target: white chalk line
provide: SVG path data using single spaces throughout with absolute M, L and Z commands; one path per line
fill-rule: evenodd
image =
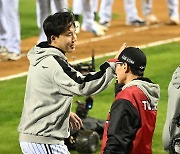
M 130 31 L 128 30 L 122 32 L 118 32 L 111 34 L 105 35 L 100 37 L 92 38 L 87 40 L 83 40 L 76 43 L 76 45 L 81 45 L 83 44 L 95 42 L 108 39 L 115 37 L 121 36 L 128 33 Z M 157 25 L 152 25 L 141 27 L 135 28 L 131 31 L 134 32 L 138 32 L 147 30 L 155 28 L 160 28 L 158 27 L 165 25 L 163 24 L 155 24 Z
M 176 42 L 180 41 L 180 37 L 175 37 L 177 38 L 173 38 L 165 40 L 158 41 L 149 43 L 142 45 L 141 45 L 138 47 L 142 49 L 144 48 L 156 46 L 165 44 L 169 43 Z M 1 76 L 0 81 L 2 81 L 8 80 L 21 77 L 26 76 L 28 72 L 23 72 L 21 73 L 17 73 L 19 74 L 11 75 L 6 77 L 2 77 Z M 112 56 L 116 54 L 117 52 L 118 51 L 114 51 L 112 52 L 96 56 L 95 55 L 95 59 L 101 58 L 103 57 Z M 91 57 L 87 58 L 81 59 L 80 60 L 76 60 L 72 62 L 69 63 L 74 64 L 75 64 L 87 61 L 90 61 L 91 59 Z
M 140 27 L 134 28 L 131 30 L 126 30 L 122 32 L 117 32 L 112 34 L 108 34 L 103 36 L 92 38 L 85 40 L 77 41 L 76 46 L 81 45 L 82 45 L 95 42 L 102 41 L 108 39 L 112 39 L 110 38 L 121 36 L 126 34 L 130 32 L 130 31 L 135 33 L 138 32 L 147 30 L 152 29 L 158 28 L 164 25 L 165 24 L 154 24 L 156 25 L 152 25 Z M 25 57 L 27 55 L 26 53 L 22 53 L 21 56 L 21 57 Z

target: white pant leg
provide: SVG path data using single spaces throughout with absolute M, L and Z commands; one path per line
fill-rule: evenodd
M 39 35 L 38 42 L 46 41 L 47 39 L 44 32 L 43 27 L 43 23 L 47 16 L 51 13 L 50 8 L 50 0 L 36 0 L 36 7 L 37 21 L 37 25 L 39 29 Z
M 82 0 L 73 0 L 73 13 L 76 15 L 81 15 L 82 13 Z M 83 1 L 84 1 L 85 0 L 83 0 Z
M 21 40 L 20 33 L 20 29 L 19 12 L 19 0 L 3 0 L 3 3 L 5 3 L 6 10 L 5 13 L 7 14 L 8 18 L 6 18 L 7 20 L 8 26 L 7 24 L 8 28 L 8 35 L 7 44 L 7 48 L 9 52 L 13 52 L 19 54 L 20 54 L 21 51 L 20 46 Z
M 82 16 L 83 16 L 82 25 L 82 29 L 86 29 L 86 30 L 90 31 L 94 29 L 94 6 L 93 2 L 95 1 L 89 0 L 82 0 L 83 11 Z
M 99 22 L 102 23 L 106 22 L 110 22 L 112 18 L 112 8 L 114 1 L 115 0 L 101 0 L 99 12 L 99 16 L 100 18 Z
M 94 2 L 93 1 L 94 5 L 93 4 L 94 8 L 93 6 L 94 9 L 94 12 L 98 12 L 98 0 L 93 0 Z
M 168 7 L 169 17 L 172 17 L 180 19 L 179 18 L 179 0 L 167 0 Z
M 147 15 L 152 13 L 152 4 L 153 0 L 142 0 L 142 11 L 144 16 L 148 16 Z
M 6 9 L 4 3 L 6 1 L 0 0 L 0 47 L 6 47 L 7 45 L 8 32 L 7 34 L 8 30 L 8 25 L 7 27 L 8 24 L 6 18 L 7 20 L 6 14 L 4 14 L 6 10 L 4 9 Z
M 40 32 L 39 33 L 39 37 L 38 42 L 46 41 L 47 39 L 43 29 L 43 23 L 46 18 L 51 14 L 53 14 L 64 9 L 68 9 L 68 1 L 66 0 L 37 0 L 36 2 L 36 6 L 37 20 L 37 24 Z
M 46 144 L 31 143 L 29 142 L 20 142 L 20 146 L 23 154 L 50 154 L 48 153 L 55 154 L 59 153 L 62 154 L 70 154 L 66 145 L 62 144 L 50 144 L 52 145 Z
M 68 1 L 66 0 L 51 0 L 51 4 L 50 2 L 51 8 L 51 13 L 53 14 L 59 11 L 65 11 L 69 8 L 68 3 Z
M 50 13 L 50 0 L 36 0 L 36 9 L 37 23 L 38 28 L 41 28 L 42 26 L 42 24 L 45 19 Z
M 136 0 L 124 0 L 124 4 L 126 16 L 126 21 L 129 21 L 127 22 L 134 20 L 138 18 L 138 14 L 136 6 Z
M 44 154 L 48 153 L 47 152 L 45 145 L 41 144 L 36 144 L 28 142 L 20 142 L 20 144 L 21 150 L 23 154 L 32 154 L 37 153 L 38 154 L 39 153 Z

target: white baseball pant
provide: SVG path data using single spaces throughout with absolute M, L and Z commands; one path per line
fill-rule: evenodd
M 63 144 L 40 144 L 36 143 L 24 142 L 20 142 L 20 146 L 23 153 L 24 154 L 70 154 L 70 152 L 68 150 L 67 146 Z
M 169 17 L 173 17 L 179 19 L 179 0 L 167 0 L 169 15 Z
M 46 18 L 47 17 L 51 14 L 53 14 L 64 9 L 68 9 L 68 1 L 66 0 L 37 0 L 36 3 L 36 8 L 37 20 L 37 24 L 40 31 L 39 38 L 38 42 L 46 41 L 47 40 L 43 29 L 43 23 Z
M 0 0 L 0 44 L 1 48 L 3 46 L 7 48 L 9 52 L 13 52 L 19 54 L 20 54 L 21 49 L 20 48 L 21 37 L 20 36 L 20 29 L 19 12 L 19 0 Z
M 102 23 L 106 22 L 110 22 L 112 18 L 112 8 L 114 1 L 115 0 L 101 0 L 99 12 L 100 21 L 98 22 Z

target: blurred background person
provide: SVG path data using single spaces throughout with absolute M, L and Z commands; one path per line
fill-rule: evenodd
M 126 17 L 126 25 L 135 26 L 144 26 L 150 24 L 155 24 L 159 22 L 157 18 L 153 13 L 153 7 L 152 9 L 153 4 L 153 0 L 142 0 L 142 12 L 144 16 L 145 19 L 143 19 L 139 17 L 136 5 L 136 0 L 124 0 L 124 6 Z M 99 16 L 100 18 L 99 23 L 108 27 L 110 26 L 110 24 L 112 17 L 112 9 L 114 1 L 115 0 L 101 0 L 101 3 L 99 12 Z
M 157 24 L 159 21 L 155 15 L 154 16 L 153 9 L 153 0 L 142 0 L 142 12 L 145 18 L 145 20 L 147 23 L 148 24 Z
M 124 4 L 126 16 L 126 25 L 135 26 L 145 26 L 145 25 L 158 23 L 158 19 L 156 17 L 152 12 L 152 6 L 153 0 L 142 0 L 142 11 L 145 18 L 146 19 L 143 19 L 139 17 L 136 5 L 136 0 L 124 0 Z
M 135 26 L 144 26 L 150 24 L 155 24 L 159 22 L 157 18 L 153 13 L 153 7 L 152 9 L 153 4 L 153 0 L 142 0 L 142 12 L 144 16 L 145 19 L 143 19 L 139 17 L 136 5 L 136 0 L 124 0 L 124 6 L 126 17 L 126 25 Z M 114 2 L 114 0 L 101 0 L 100 8 L 99 13 L 99 22 L 100 24 L 105 26 L 110 27 L 110 25 L 112 18 L 112 10 Z
M 169 15 L 169 19 L 168 24 L 171 25 L 179 25 L 180 24 L 179 9 L 179 0 L 167 0 L 168 10 Z
M 2 60 L 16 60 L 20 59 L 21 55 L 21 46 L 20 48 L 21 43 L 20 28 L 19 9 L 19 0 L 0 0 L 0 52 Z
M 66 0 L 36 0 L 36 9 L 37 21 L 37 25 L 39 29 L 39 34 L 38 43 L 44 41 L 48 40 L 47 39 L 43 30 L 43 27 L 42 26 L 43 22 L 46 18 L 48 16 L 51 14 L 53 14 L 60 11 L 64 9 L 68 9 L 69 8 L 68 1 Z
M 107 27 L 104 26 L 99 24 L 96 20 L 96 13 L 98 9 L 98 0 L 73 0 L 73 12 L 75 16 L 75 23 L 77 27 L 76 32 L 76 33 L 80 33 L 80 27 L 82 31 L 86 32 L 90 32 L 96 36 L 101 36 L 105 35 L 106 30 L 107 32 Z M 82 23 L 80 23 L 80 15 L 82 15 Z
M 80 26 L 81 28 L 80 21 L 80 17 L 82 14 L 82 0 L 73 0 L 72 7 L 75 19 L 76 30 L 76 34 L 79 34 L 80 32 Z
M 106 27 L 110 27 L 111 23 L 110 25 L 112 18 L 112 9 L 114 2 L 114 0 L 101 0 L 99 11 L 99 19 L 100 17 L 99 22 L 100 24 L 106 26 Z
M 126 17 L 125 21 L 126 20 L 125 24 L 129 26 L 142 26 L 146 25 L 145 19 L 144 21 L 143 19 L 139 17 L 138 12 L 136 6 L 136 0 L 124 0 L 124 6 Z
M 178 66 L 174 72 L 172 76 L 172 78 L 169 84 L 168 91 L 168 102 L 166 119 L 163 131 L 162 139 L 163 141 L 164 150 L 170 152 L 170 154 L 175 154 L 175 150 L 174 152 L 175 148 L 177 150 L 176 152 L 179 153 L 180 153 L 180 146 L 179 149 L 178 149 L 175 147 L 177 143 L 175 143 L 175 139 L 176 141 L 179 137 L 179 145 L 180 143 L 180 66 Z

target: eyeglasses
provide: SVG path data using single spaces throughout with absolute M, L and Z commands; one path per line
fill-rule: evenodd
M 117 64 L 120 64 L 121 67 L 123 64 L 123 62 L 118 62 L 120 61 L 114 63 L 116 63 L 116 67 L 117 69 Z
M 123 63 L 124 62 L 117 61 L 116 64 L 118 64 L 122 65 Z
M 116 64 L 120 64 L 122 66 L 124 62 L 118 62 L 120 61 L 116 62 Z

